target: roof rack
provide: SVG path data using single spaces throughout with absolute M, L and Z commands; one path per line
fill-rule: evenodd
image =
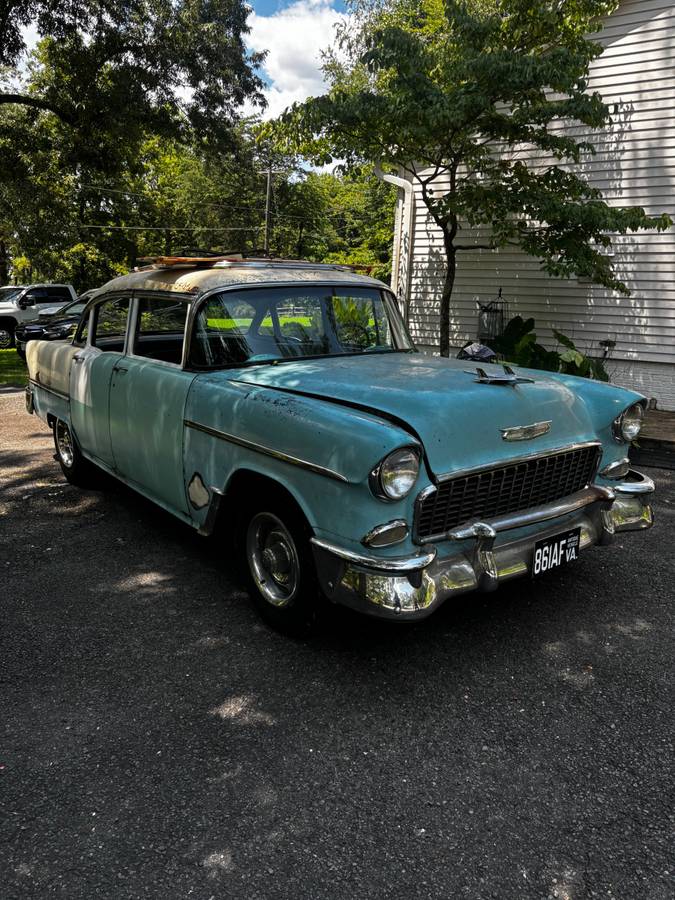
M 136 271 L 152 268 L 195 267 L 207 267 L 212 266 L 219 262 L 226 261 L 235 261 L 238 257 L 234 255 L 221 256 L 217 255 L 211 256 L 172 256 L 140 257 L 137 261 L 146 265 L 134 267 Z
M 143 271 L 155 268 L 205 268 L 209 267 L 222 268 L 228 268 L 234 266 L 266 267 L 271 266 L 290 269 L 315 269 L 352 272 L 363 271 L 370 275 L 373 266 L 354 264 L 318 263 L 302 260 L 267 257 L 248 257 L 243 254 L 232 253 L 225 255 L 191 256 L 163 256 L 138 258 L 138 262 L 146 264 L 135 267 L 134 271 Z

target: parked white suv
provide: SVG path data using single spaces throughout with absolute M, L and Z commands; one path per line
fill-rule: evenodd
M 40 313 L 49 309 L 53 312 L 75 299 L 77 295 L 72 285 L 51 283 L 0 287 L 0 350 L 14 346 L 14 331 L 18 324 L 36 320 Z

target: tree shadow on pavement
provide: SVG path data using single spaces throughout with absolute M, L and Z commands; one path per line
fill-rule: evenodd
M 471 595 L 415 626 L 384 623 L 337 609 L 312 641 L 294 642 L 267 629 L 256 617 L 234 572 L 231 548 L 221 539 L 207 541 L 132 491 L 106 478 L 101 489 L 82 492 L 64 483 L 46 448 L 4 481 L 1 551 L 5 568 L 2 635 L 4 839 L 0 847 L 5 896 L 130 897 L 350 897 L 545 896 L 564 881 L 581 895 L 623 889 L 624 895 L 659 897 L 665 853 L 658 834 L 666 813 L 663 790 L 668 709 L 662 674 L 669 664 L 667 587 L 674 567 L 662 554 L 658 530 L 641 537 L 641 552 L 627 561 L 628 542 L 584 556 L 577 567 L 540 582 L 521 581 L 492 595 Z M 650 604 L 639 599 L 645 587 L 635 560 L 654 573 Z M 634 850 L 641 840 L 651 846 L 651 860 L 636 873 Z

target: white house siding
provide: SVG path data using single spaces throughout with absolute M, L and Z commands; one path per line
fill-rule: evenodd
M 587 353 L 600 355 L 600 340 L 617 342 L 607 365 L 614 382 L 635 388 L 656 399 L 660 408 L 675 409 L 675 228 L 664 234 L 646 233 L 616 237 L 613 252 L 616 271 L 633 292 L 629 299 L 584 281 L 554 279 L 541 272 L 539 262 L 516 249 L 458 253 L 458 271 L 452 303 L 452 341 L 458 347 L 477 334 L 477 303 L 494 299 L 500 286 L 510 305 L 509 313 L 535 317 L 539 339 L 553 344 L 552 327 L 565 332 Z M 613 111 L 614 124 L 604 133 L 587 133 L 598 152 L 581 165 L 592 183 L 601 188 L 609 203 L 643 206 L 648 213 L 675 212 L 675 0 L 626 0 L 608 20 L 600 38 L 607 48 L 593 66 L 590 89 L 599 91 Z M 435 349 L 438 337 L 439 303 L 444 267 L 440 234 L 428 215 L 420 196 L 416 194 L 412 240 L 413 255 L 410 278 L 398 277 L 399 290 L 409 281 L 410 326 L 419 347 Z M 409 256 L 404 241 L 404 209 L 398 208 L 396 264 L 403 277 Z M 587 134 L 577 127 L 575 136 Z

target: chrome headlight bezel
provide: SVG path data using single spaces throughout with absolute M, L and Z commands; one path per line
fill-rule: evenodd
M 409 445 L 397 448 L 389 453 L 374 467 L 369 476 L 369 483 L 371 491 L 377 498 L 386 502 L 396 502 L 405 498 L 412 492 L 419 475 L 421 452 L 420 446 Z M 397 489 L 394 483 L 395 478 L 401 478 L 402 482 Z
M 640 433 L 644 419 L 644 407 L 642 403 L 636 402 L 627 407 L 614 421 L 612 425 L 612 429 L 614 437 L 617 442 L 630 444 L 637 439 Z

